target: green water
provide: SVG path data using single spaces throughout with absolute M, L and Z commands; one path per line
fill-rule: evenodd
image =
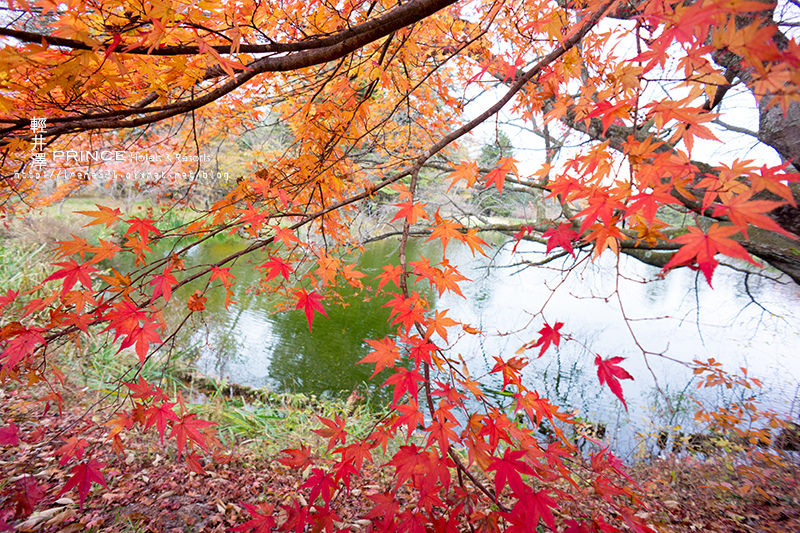
M 375 296 L 377 284 L 376 278 L 385 264 L 399 264 L 398 243 L 387 241 L 370 245 L 357 259 L 356 268 L 367 276 L 361 279 L 366 289 L 357 290 L 343 282 L 336 288 L 342 302 L 322 301 L 329 318 L 316 314 L 312 334 L 303 310 L 275 310 L 283 302 L 273 293 L 256 294 L 251 290 L 262 274 L 253 267 L 267 260 L 268 252 L 258 252 L 254 257 L 238 261 L 230 270 L 236 277 L 232 304 L 224 308 L 225 292 L 220 288 L 207 291 L 206 310 L 193 316 L 187 325 L 182 342 L 181 356 L 195 362 L 200 371 L 209 375 L 256 387 L 264 387 L 280 392 L 294 392 L 346 398 L 354 389 L 367 398 L 383 397 L 379 387 L 383 380 L 381 375 L 369 380 L 374 364 L 355 364 L 371 350 L 363 339 L 379 339 L 394 333 L 396 328 L 390 325 L 389 310 L 383 307 L 388 299 L 385 295 Z M 234 239 L 217 239 L 203 245 L 186 261 L 187 265 L 212 263 L 241 249 L 241 241 Z M 167 314 L 173 324 L 185 316 L 185 301 L 195 289 L 204 289 L 208 277 L 204 278 L 181 290 L 176 304 L 169 307 Z M 412 244 L 407 254 L 412 261 L 422 252 L 429 256 L 441 255 L 436 246 Z

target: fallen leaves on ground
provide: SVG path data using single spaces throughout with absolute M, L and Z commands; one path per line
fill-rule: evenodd
M 18 447 L 0 447 L 0 472 L 19 491 L 5 491 L 0 498 L 0 525 L 23 531 L 59 532 L 110 531 L 128 527 L 151 532 L 226 531 L 255 519 L 244 504 L 280 509 L 302 494 L 306 477 L 297 469 L 286 465 L 284 456 L 265 457 L 256 449 L 234 445 L 234 459 L 224 464 L 203 461 L 203 475 L 190 471 L 175 450 L 162 447 L 158 434 L 151 432 L 138 439 L 128 439 L 124 456 L 115 456 L 107 444 L 97 448 L 104 451 L 94 459 L 107 465 L 103 471 L 108 488 L 93 484 L 80 512 L 81 493 L 74 488 L 59 495 L 57 489 L 66 483 L 71 471 L 58 467 L 58 451 L 79 425 L 83 407 L 76 396 L 68 397 L 60 417 L 55 409 L 41 416 L 42 404 L 26 403 L 27 392 L 0 393 L 0 418 L 17 420 L 17 425 L 36 424 L 49 429 L 47 435 L 62 435 L 61 439 L 46 436 L 37 442 L 22 442 Z M 633 467 L 629 473 L 644 491 L 644 504 L 635 516 L 664 533 L 700 531 L 719 532 L 761 532 L 800 531 L 800 486 L 796 464 L 768 471 L 764 482 L 745 491 L 747 479 L 739 477 L 735 468 L 724 460 L 702 461 L 686 456 L 658 460 Z M 372 504 L 370 496 L 388 489 L 392 482 L 376 471 L 367 470 L 346 496 L 337 498 L 337 514 L 352 531 L 370 531 L 369 520 L 358 519 L 368 513 Z M 605 520 L 602 497 L 596 496 L 593 501 L 567 502 L 554 518 L 559 531 L 568 525 L 570 508 L 593 509 Z M 98 430 L 85 436 L 88 446 L 104 444 L 107 435 Z M 274 518 L 278 525 L 285 519 L 278 511 Z M 47 476 L 30 477 L 29 472 L 44 472 Z M 398 498 L 412 497 L 400 491 Z M 313 453 L 325 453 L 322 447 Z

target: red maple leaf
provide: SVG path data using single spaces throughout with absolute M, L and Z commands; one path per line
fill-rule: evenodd
M 120 350 L 135 345 L 135 351 L 142 365 L 144 365 L 149 348 L 150 343 L 156 343 L 160 342 L 160 337 L 156 329 L 159 326 L 154 322 L 145 322 L 142 326 L 138 326 L 133 329 L 123 341 L 120 346 Z
M 206 436 L 199 430 L 216 424 L 211 422 L 195 418 L 196 416 L 193 412 L 185 415 L 177 422 L 173 424 L 172 431 L 169 438 L 175 437 L 180 457 L 187 441 L 187 437 L 198 444 L 202 449 L 207 449 L 206 440 Z
M 186 457 L 186 462 L 187 468 L 191 471 L 196 473 L 200 475 L 204 475 L 205 473 L 202 462 L 202 458 L 196 453 L 189 453 Z
M 376 444 L 373 442 L 361 439 L 348 446 L 335 449 L 334 453 L 342 453 L 342 464 L 352 464 L 357 470 L 352 473 L 357 474 L 362 467 L 365 461 L 372 461 L 372 455 L 370 451 Z M 337 478 L 341 477 L 337 472 Z
M 320 301 L 322 297 L 314 291 L 309 293 L 304 290 L 300 290 L 295 293 L 297 300 L 296 309 L 303 309 L 309 324 L 309 330 L 312 331 L 312 324 L 315 312 L 319 312 L 327 318 L 329 318 Z
M 9 341 L 5 349 L 0 356 L 0 360 L 5 359 L 3 367 L 9 369 L 13 368 L 26 357 L 34 353 L 37 346 L 45 343 L 45 339 L 41 333 L 34 329 L 24 331 Z
M 498 356 L 494 356 L 496 363 L 489 373 L 501 372 L 503 377 L 503 382 L 502 389 L 505 389 L 507 385 L 511 384 L 520 385 L 520 373 L 521 369 L 527 366 L 528 362 L 526 358 L 516 357 L 512 357 L 507 361 Z
M 546 198 L 551 199 L 556 199 L 560 197 L 560 202 L 566 202 L 571 200 L 577 195 L 584 191 L 584 187 L 579 179 L 563 176 L 559 176 L 548 184 L 547 187 L 551 192 Z
M 8 426 L 0 427 L 0 445 L 9 446 L 17 446 L 20 441 L 18 435 L 18 428 L 12 420 Z
M 230 271 L 230 267 L 223 267 L 211 266 L 212 273 L 209 281 L 212 282 L 216 279 L 219 279 L 224 287 L 229 288 L 233 282 L 235 277 Z
M 379 530 L 389 531 L 388 526 L 396 515 L 400 505 L 391 493 L 374 493 L 367 496 L 374 502 L 374 506 L 365 517 L 367 518 L 380 519 Z
M 77 460 L 83 457 L 84 449 L 89 443 L 84 439 L 78 439 L 75 435 L 67 440 L 65 444 L 58 448 L 54 453 L 61 456 L 59 460 L 59 465 L 65 465 L 74 456 Z
M 289 280 L 289 275 L 292 271 L 291 267 L 276 256 L 271 256 L 269 260 L 262 264 L 257 266 L 258 269 L 268 269 L 266 280 L 268 281 L 274 278 L 278 275 L 282 275 L 285 280 Z
M 150 285 L 154 286 L 152 297 L 152 301 L 156 300 L 159 296 L 163 296 L 165 301 L 169 301 L 171 294 L 171 290 L 173 285 L 177 284 L 177 279 L 170 273 L 171 269 L 171 266 L 167 266 L 164 270 L 162 274 L 154 276 L 150 283 Z
M 647 222 L 651 224 L 654 222 L 658 209 L 665 205 L 680 204 L 670 193 L 672 188 L 663 184 L 662 186 L 655 186 L 651 192 L 640 192 L 630 198 L 628 206 L 625 211 L 625 215 L 638 214 L 642 215 Z
M 521 226 L 519 231 L 513 234 L 513 237 L 515 241 L 514 247 L 512 249 L 512 253 L 515 252 L 519 243 L 524 236 L 533 232 L 534 228 L 530 226 Z M 549 247 L 548 250 L 549 252 Z
M 242 504 L 252 518 L 252 519 L 234 528 L 231 528 L 230 531 L 254 531 L 257 533 L 270 533 L 276 524 L 272 515 L 273 511 L 274 505 L 263 502 L 256 505 L 250 505 L 242 502 Z
M 106 58 L 116 50 L 122 40 L 120 33 L 114 32 L 112 36 L 112 42 L 106 50 L 104 54 L 104 58 Z
M 623 397 L 621 385 L 618 379 L 634 379 L 628 372 L 617 364 L 625 359 L 621 357 L 614 357 L 604 360 L 597 354 L 595 361 L 601 386 L 606 382 L 611 391 L 621 400 L 627 412 L 627 405 Z
M 0 297 L 0 309 L 4 308 L 10 303 L 14 301 L 19 294 L 19 291 L 13 291 L 8 289 L 5 296 Z
M 563 533 L 591 533 L 596 530 L 591 523 L 587 522 L 583 523 L 575 520 L 567 520 L 565 523 L 566 528 Z
M 530 475 L 534 474 L 533 468 L 521 459 L 525 456 L 527 452 L 523 450 L 512 450 L 508 448 L 504 452 L 503 458 L 495 458 L 486 470 L 495 470 L 495 489 L 498 496 L 505 486 L 509 485 L 514 493 L 523 494 L 527 486 L 520 474 Z
M 612 103 L 607 100 L 602 100 L 596 103 L 592 111 L 585 116 L 584 120 L 588 121 L 593 118 L 600 117 L 603 127 L 603 133 L 607 131 L 610 125 L 619 119 L 625 118 L 629 118 L 629 113 L 631 106 L 631 99 L 625 99 L 620 102 Z
M 401 367 L 398 371 L 387 379 L 384 385 L 394 385 L 393 398 L 393 405 L 397 405 L 399 400 L 407 391 L 411 398 L 416 398 L 418 391 L 418 384 L 424 380 L 417 370 L 411 370 Z
M 328 450 L 329 450 L 339 441 L 344 444 L 346 440 L 347 432 L 345 428 L 346 418 L 340 418 L 337 413 L 333 421 L 319 416 L 319 420 L 327 427 L 311 431 L 325 438 L 329 439 Z
M 146 399 L 152 396 L 157 396 L 158 393 L 140 375 L 137 383 L 129 382 L 124 383 L 125 386 L 130 389 L 132 393 L 131 397 L 135 399 Z
M 536 527 L 540 519 L 553 531 L 556 531 L 555 521 L 551 509 L 557 507 L 556 502 L 547 495 L 547 491 L 532 491 L 528 490 L 523 493 L 509 514 L 510 521 L 514 524 L 519 526 L 523 531 L 536 531 Z
M 47 486 L 41 487 L 31 475 L 30 475 L 16 481 L 15 488 L 11 497 L 11 502 L 15 503 L 15 513 L 17 517 L 26 517 L 32 514 L 37 503 L 44 498 Z
M 609 227 L 613 225 L 614 211 L 618 209 L 625 209 L 624 205 L 604 192 L 595 191 L 587 200 L 588 206 L 573 217 L 574 219 L 583 218 L 579 232 L 581 235 L 596 221 L 602 221 L 604 226 Z
M 458 440 L 457 434 L 451 429 L 457 426 L 456 422 L 447 421 L 441 411 L 437 411 L 437 416 L 427 429 L 429 436 L 426 445 L 430 446 L 433 442 L 437 442 L 442 456 L 446 455 L 450 447 L 450 443 Z M 451 415 L 448 410 L 447 415 Z
M 306 481 L 300 488 L 310 488 L 308 501 L 312 503 L 316 502 L 317 498 L 321 496 L 327 506 L 330 502 L 337 485 L 334 480 L 332 474 L 326 473 L 321 468 L 314 468 Z
M 138 233 L 140 237 L 140 241 L 144 243 L 148 241 L 148 237 L 150 233 L 157 235 L 161 235 L 161 232 L 152 223 L 155 221 L 148 219 L 142 219 L 138 217 L 132 217 L 131 219 L 124 221 L 130 225 L 124 236 L 127 236 L 132 233 Z
M 115 340 L 120 336 L 132 333 L 139 325 L 140 320 L 147 321 L 147 311 L 139 308 L 133 303 L 129 301 L 123 301 L 113 305 L 114 309 L 106 314 L 103 318 L 110 323 L 103 331 L 104 332 L 113 329 L 115 330 Z
M 409 354 L 409 358 L 413 360 L 415 365 L 418 366 L 423 362 L 428 364 L 432 364 L 431 354 L 437 350 L 436 345 L 425 340 L 415 336 L 407 341 L 410 345 Z
M 489 445 L 494 451 L 501 440 L 510 441 L 508 429 L 511 424 L 508 418 L 501 414 L 495 409 L 491 409 L 487 414 L 480 417 L 481 423 L 481 428 L 477 435 L 482 436 L 487 435 L 489 438 Z
M 311 449 L 303 445 L 298 449 L 283 449 L 280 453 L 286 454 L 286 456 L 278 458 L 278 461 L 288 467 L 295 469 L 303 470 L 314 462 L 310 458 Z
M 253 237 L 257 236 L 267 217 L 266 214 L 253 207 L 252 203 L 248 201 L 247 204 L 247 209 L 240 212 L 242 213 L 241 220 L 243 225 L 241 227 L 249 226 L 247 228 L 248 233 Z
M 551 228 L 543 232 L 542 236 L 547 239 L 546 251 L 549 253 L 552 250 L 557 246 L 561 247 L 573 256 L 575 256 L 572 244 L 578 236 L 577 232 L 573 230 L 571 224 L 567 223 L 563 223 L 556 228 Z
M 88 263 L 80 264 L 73 260 L 66 262 L 52 263 L 55 265 L 64 267 L 47 277 L 44 282 L 57 279 L 64 279 L 63 283 L 62 296 L 64 295 L 79 281 L 88 289 L 92 289 L 91 282 L 90 273 L 97 270 Z
M 81 510 L 93 482 L 108 488 L 101 470 L 104 465 L 94 460 L 90 460 L 74 466 L 72 469 L 73 476 L 67 482 L 58 494 L 60 496 L 72 488 L 77 487 L 79 495 L 80 508 Z
M 553 327 L 545 323 L 544 327 L 538 331 L 540 336 L 536 343 L 529 346 L 532 348 L 537 346 L 541 346 L 539 357 L 541 357 L 551 344 L 558 348 L 561 336 L 559 332 L 560 328 L 565 324 L 557 321 Z
M 557 408 L 551 404 L 547 398 L 540 398 L 538 391 L 527 392 L 523 395 L 516 396 L 517 399 L 516 410 L 523 409 L 528 415 L 532 421 L 536 421 L 537 424 L 541 424 L 545 417 L 553 423 L 553 415 L 557 415 Z
M 412 434 L 420 424 L 424 423 L 424 416 L 419 410 L 418 404 L 413 399 L 407 404 L 403 404 L 399 405 L 395 408 L 400 414 L 397 416 L 392 425 L 392 430 L 401 426 L 407 426 L 408 434 L 407 438 L 410 438 Z
M 713 257 L 718 253 L 722 253 L 731 257 L 739 258 L 758 266 L 743 247 L 735 241 L 727 237 L 739 231 L 738 227 L 730 226 L 721 226 L 717 223 L 713 223 L 706 232 L 694 226 L 688 227 L 688 233 L 675 238 L 673 242 L 684 244 L 663 268 L 663 272 L 675 267 L 695 263 L 705 276 L 710 287 L 713 273 L 718 263 Z
M 424 308 L 418 292 L 414 291 L 407 300 L 402 294 L 394 294 L 392 299 L 383 306 L 390 308 L 390 316 L 393 317 L 392 325 L 402 323 L 407 332 L 413 326 L 415 322 L 422 322 L 424 318 Z
M 309 506 L 304 502 L 302 505 L 298 500 L 294 499 L 290 505 L 284 504 L 280 505 L 286 515 L 286 519 L 282 526 L 283 531 L 293 531 L 296 533 L 303 533 L 306 529 L 306 524 L 308 520 Z
M 171 420 L 176 422 L 180 420 L 172 408 L 177 403 L 173 402 L 165 402 L 160 405 L 154 405 L 145 412 L 147 419 L 145 429 L 155 425 L 163 443 L 164 432 L 168 421 Z

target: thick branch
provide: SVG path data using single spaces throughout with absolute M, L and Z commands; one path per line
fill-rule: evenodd
M 260 74 L 268 72 L 283 72 L 297 70 L 326 63 L 338 59 L 394 32 L 433 15 L 437 11 L 452 4 L 457 0 L 412 0 L 374 19 L 325 39 L 328 44 L 279 56 L 272 56 L 256 59 L 247 65 L 245 71 L 200 97 L 151 110 L 146 108 L 127 109 L 114 112 L 117 117 L 147 114 L 138 118 L 109 118 L 107 112 L 100 118 L 90 115 L 60 118 L 66 122 L 40 133 L 46 137 L 91 130 L 132 128 L 153 123 L 198 109 L 230 93 Z M 22 121 L 15 129 L 26 129 L 26 123 Z

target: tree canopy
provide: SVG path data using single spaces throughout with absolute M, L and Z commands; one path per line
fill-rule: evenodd
M 466 279 L 447 259 L 448 246 L 465 245 L 474 254 L 490 253 L 485 231 L 544 244 L 548 253 L 539 264 L 625 253 L 660 268 L 662 277 L 678 267 L 696 269 L 710 286 L 721 263 L 743 271 L 770 267 L 800 284 L 798 158 L 800 146 L 800 46 L 792 31 L 800 21 L 798 4 L 755 0 L 496 0 L 201 1 L 10 1 L 1 12 L 0 95 L 1 211 L 4 221 L 87 190 L 120 187 L 149 194 L 154 203 L 143 213 L 104 204 L 83 212 L 87 225 L 111 228 L 120 238 L 93 242 L 67 235 L 55 247 L 51 271 L 35 287 L 8 290 L 1 298 L 0 379 L 6 388 L 46 381 L 57 399 L 60 374 L 49 355 L 102 334 L 136 353 L 141 364 L 174 348 L 174 338 L 190 317 L 204 314 L 207 295 L 219 293 L 232 302 L 237 281 L 230 269 L 237 261 L 252 259 L 262 274 L 254 290 L 281 293 L 288 309 L 303 309 L 310 329 L 336 304 L 341 283 L 386 301 L 394 335 L 366 341 L 373 350 L 362 362 L 390 371 L 391 412 L 365 436 L 351 436 L 345 419 L 323 419 L 318 434 L 330 443 L 331 463 L 316 462 L 302 449 L 287 451 L 286 465 L 309 470 L 307 499 L 286 504 L 283 530 L 335 530 L 337 495 L 373 460 L 393 471 L 394 489 L 376 496 L 369 518 L 377 529 L 453 531 L 468 522 L 475 531 L 534 531 L 539 522 L 554 530 L 553 511 L 582 491 L 597 491 L 616 516 L 574 516 L 569 531 L 651 530 L 635 512 L 636 493 L 613 454 L 603 448 L 584 469 L 569 462 L 575 446 L 560 430 L 574 418 L 525 385 L 521 375 L 529 357 L 541 357 L 571 339 L 567 317 L 551 316 L 544 305 L 532 315 L 541 328 L 517 353 L 492 355 L 506 395 L 514 399 L 513 414 L 500 411 L 450 346 L 457 334 L 484 335 L 478 328 L 431 306 L 429 294 L 458 293 Z M 118 394 L 126 397 L 107 425 L 116 450 L 133 431 L 155 428 L 192 465 L 198 454 L 224 455 L 211 426 L 140 375 L 119 378 Z M 354 265 L 366 238 L 397 238 L 401 263 L 386 265 L 373 294 Z M 93 482 L 104 483 L 102 466 L 75 445 L 60 456 L 74 473 L 62 491 L 77 487 L 83 502 Z M 623 381 L 631 377 L 618 354 L 593 354 L 599 381 L 625 403 Z M 210 263 L 196 263 L 192 249 L 223 233 L 239 235 L 241 248 Z M 410 239 L 440 241 L 445 257 L 413 259 L 405 253 Z M 267 531 L 275 525 L 271 508 L 250 506 L 253 519 L 241 527 Z M 175 299 L 181 302 L 186 319 L 168 327 L 162 312 Z M 511 196 L 539 206 L 527 219 L 507 208 Z M 407 443 L 385 461 L 372 458 L 399 434 Z M 475 150 L 474 131 L 496 128 L 494 145 Z M 492 188 L 492 201 L 464 208 L 468 196 Z M 365 237 L 353 223 L 370 213 L 375 230 Z M 191 212 L 190 220 L 167 228 L 167 212 Z M 697 368 L 715 383 L 726 382 L 711 363 Z M 9 423 L 0 443 L 14 444 L 17 427 Z M 555 431 L 548 443 L 536 435 L 543 423 Z M 417 496 L 413 503 L 396 497 L 402 486 Z M 129 258 L 127 271 L 110 267 L 119 257 Z M 206 289 L 189 292 L 187 285 L 203 281 Z M 749 144 L 760 146 L 755 159 L 749 155 Z

